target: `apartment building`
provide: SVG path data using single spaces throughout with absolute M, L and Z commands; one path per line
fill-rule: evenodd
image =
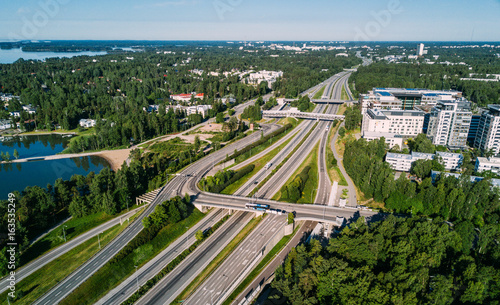
M 385 111 L 378 109 L 367 109 L 367 112 L 363 115 L 362 131 L 364 132 L 387 133 L 398 134 L 402 136 L 416 136 L 422 132 L 425 113 L 422 111 L 417 110 L 405 111 L 389 110 Z
M 486 151 L 493 150 L 494 154 L 496 155 L 500 153 L 500 105 L 488 105 L 488 111 L 482 113 L 479 123 L 476 136 L 474 143 L 474 147 L 481 150 Z
M 491 158 L 478 157 L 476 161 L 475 167 L 475 171 L 477 172 L 490 171 L 497 174 L 500 174 L 500 158 L 490 157 Z
M 471 103 L 464 99 L 460 99 L 455 101 L 439 101 L 436 106 L 432 110 L 430 115 L 427 136 L 431 139 L 433 144 L 447 146 L 451 148 L 461 148 L 466 146 L 469 131 L 472 117 L 471 107 Z
M 432 160 L 438 156 L 442 159 L 445 169 L 450 171 L 453 170 L 459 170 L 463 162 L 463 155 L 454 153 L 442 152 L 437 152 L 436 154 L 413 152 L 410 154 L 404 154 L 394 153 L 388 152 L 386 156 L 386 162 L 390 165 L 392 169 L 398 171 L 409 172 L 413 163 L 418 160 Z

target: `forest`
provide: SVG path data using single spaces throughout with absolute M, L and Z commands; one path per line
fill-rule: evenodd
M 495 224 L 490 224 L 478 230 L 467 224 L 450 225 L 440 218 L 430 219 L 423 217 L 404 218 L 391 215 L 384 220 L 367 224 L 362 216 L 354 221 L 324 247 L 317 239 L 292 249 L 282 266 L 278 267 L 272 284 L 286 299 L 289 304 L 297 305 L 330 304 L 405 304 L 500 304 L 500 248 L 498 244 L 498 235 L 492 235 Z M 280 298 L 279 294 L 270 298 Z
M 500 216 L 500 202 L 497 189 L 492 187 L 488 178 L 478 182 L 472 182 L 467 174 L 463 174 L 460 179 L 453 177 L 438 177 L 434 182 L 430 175 L 430 170 L 421 175 L 423 180 L 418 183 L 407 179 L 405 175 L 401 175 L 398 179 L 394 181 L 394 174 L 388 163 L 384 162 L 385 152 L 385 138 L 369 142 L 363 139 L 347 142 L 344 157 L 344 165 L 348 174 L 367 198 L 373 198 L 378 202 L 386 202 L 386 208 L 390 211 L 415 215 L 424 215 L 430 217 L 442 217 L 445 221 L 458 222 L 466 222 L 479 227 L 490 224 L 494 224 Z M 497 224 L 497 234 L 500 233 L 500 229 Z M 413 170 L 421 171 L 414 166 Z

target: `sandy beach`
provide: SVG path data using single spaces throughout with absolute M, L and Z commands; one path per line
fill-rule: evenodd
M 98 154 L 97 155 L 107 160 L 110 164 L 112 170 L 115 171 L 119 170 L 123 164 L 123 163 L 129 156 L 131 149 L 123 149 L 119 150 L 115 150 L 105 151 Z

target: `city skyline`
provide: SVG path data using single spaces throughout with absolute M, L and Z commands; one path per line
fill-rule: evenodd
M 500 10 L 500 0 L 484 0 L 472 2 L 446 0 L 438 3 L 427 1 L 416 3 L 401 0 L 390 0 L 376 3 L 365 0 L 349 2 L 316 1 L 315 5 L 295 0 L 286 2 L 281 0 L 270 3 L 260 0 L 249 2 L 229 0 L 202 1 L 198 0 L 158 1 L 147 1 L 140 3 L 129 1 L 108 1 L 104 2 L 90 1 L 79 3 L 68 0 L 44 0 L 39 2 L 30 0 L 23 3 L 5 3 L 0 14 L 0 39 L 5 40 L 177 40 L 318 41 L 346 40 L 351 41 L 500 41 L 498 14 Z

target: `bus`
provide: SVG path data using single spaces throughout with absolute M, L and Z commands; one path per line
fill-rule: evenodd
M 258 210 L 260 211 L 264 211 L 268 209 L 269 209 L 270 206 L 266 204 L 259 204 L 251 203 L 247 203 L 245 207 L 248 209 Z

